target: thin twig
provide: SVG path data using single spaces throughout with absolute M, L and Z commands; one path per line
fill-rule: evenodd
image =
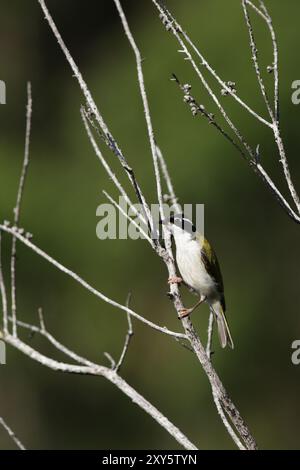
M 143 105 L 149 140 L 150 144 L 155 177 L 158 201 L 159 205 L 161 218 L 164 219 L 164 212 L 162 191 L 161 182 L 157 152 L 149 106 L 145 85 L 142 64 L 142 58 L 138 47 L 132 34 L 125 15 L 119 0 L 114 0 L 117 9 L 124 29 L 125 34 L 135 55 L 138 81 Z M 166 228 L 163 224 L 162 228 L 165 239 L 167 232 Z M 155 229 L 154 225 L 152 229 Z
M 271 118 L 272 122 L 274 122 L 274 113 L 271 107 L 270 103 L 265 87 L 262 77 L 258 60 L 258 51 L 251 22 L 246 4 L 246 0 L 242 0 L 242 5 L 247 26 L 249 35 L 250 45 L 252 53 L 252 58 L 257 78 L 263 98 L 265 102 L 268 112 Z
M 134 333 L 133 330 L 132 321 L 130 315 L 127 313 L 128 330 L 127 331 L 124 344 L 123 349 L 118 362 L 115 368 L 116 372 L 119 372 L 123 363 L 129 347 L 132 338 Z M 126 304 L 127 308 L 129 308 L 131 297 L 131 293 L 129 293 L 127 299 Z
M 272 72 L 274 76 L 274 115 L 276 122 L 279 122 L 279 78 L 278 57 L 278 48 L 276 35 L 272 24 L 272 20 L 265 5 L 263 1 L 260 0 L 261 10 L 254 4 L 250 0 L 246 0 L 246 2 L 266 23 L 269 29 L 272 41 L 273 47 L 273 57 Z
M 167 15 L 169 22 L 172 22 L 177 32 L 181 34 L 186 41 L 192 48 L 201 61 L 201 65 L 206 68 L 209 72 L 226 92 L 233 98 L 245 109 L 254 117 L 268 127 L 272 127 L 272 124 L 266 120 L 255 111 L 246 103 L 238 96 L 237 92 L 224 81 L 220 77 L 210 64 L 208 62 L 203 55 L 192 41 L 186 32 L 181 26 L 170 11 L 165 5 L 163 5 L 161 1 L 153 4 L 158 8 L 157 4 L 160 4 L 161 9 L 164 10 L 165 15 Z M 180 49 L 179 52 L 181 53 L 185 53 L 185 49 Z M 172 30 L 173 34 L 175 32 Z
M 38 314 L 39 318 L 40 326 L 41 331 L 45 333 L 46 332 L 46 328 L 44 319 L 43 312 L 42 308 L 40 307 L 38 310 Z
M 181 47 L 180 52 L 182 51 L 196 72 L 208 93 L 216 104 L 227 123 L 234 132 L 247 151 L 250 157 L 248 161 L 252 169 L 262 180 L 273 194 L 287 214 L 297 223 L 300 224 L 300 201 L 291 178 L 286 156 L 278 125 L 274 126 L 274 122 L 270 123 L 267 121 L 263 120 L 265 124 L 273 130 L 276 143 L 279 151 L 281 164 L 282 164 L 285 177 L 290 192 L 297 208 L 297 214 L 291 207 L 264 169 L 261 166 L 254 163 L 256 157 L 255 153 L 247 143 L 242 135 L 233 123 L 228 117 L 224 109 L 204 78 L 202 74 L 194 61 L 192 56 L 181 37 L 182 34 L 185 39 L 188 38 L 177 21 L 160 1 L 152 0 L 152 1 L 160 13 L 161 20 L 175 36 Z M 261 117 L 251 110 L 250 112 L 260 121 L 262 121 Z M 225 83 L 223 88 L 233 96 Z M 197 52 L 197 49 L 189 39 L 188 41 Z M 265 19 L 265 16 L 262 12 L 261 16 Z M 207 64 L 204 59 L 204 67 Z M 278 78 L 276 87 L 278 87 Z M 202 57 L 200 53 L 197 54 Z M 270 180 L 272 184 L 269 184 Z
M 16 204 L 14 210 L 14 223 L 17 228 L 19 224 L 21 206 L 24 187 L 29 163 L 29 155 L 30 139 L 31 129 L 32 107 L 32 101 L 31 84 L 32 83 L 28 82 L 27 87 L 27 100 L 26 123 L 25 139 L 24 156 L 22 169 L 19 184 L 17 195 Z M 13 321 L 12 326 L 13 335 L 16 336 L 17 334 L 16 311 L 16 239 L 14 236 L 12 239 L 11 262 L 11 308 Z
M 19 449 L 22 450 L 26 450 L 25 446 L 22 443 L 15 433 L 8 425 L 0 415 L 0 424 L 5 430 L 10 437 L 14 442 Z
M 111 366 L 111 369 L 114 370 L 116 369 L 116 363 L 111 354 L 107 352 L 104 352 L 104 356 L 106 357 L 109 362 Z
M 82 365 L 85 365 L 89 367 L 96 367 L 96 364 L 81 356 L 77 354 L 58 341 L 55 337 L 46 330 L 44 320 L 43 325 L 39 327 L 25 322 L 23 321 L 17 320 L 17 325 L 21 328 L 28 330 L 32 333 L 41 335 L 45 338 L 58 350 L 76 362 Z M 9 317 L 9 320 L 12 321 L 12 317 Z M 39 308 L 39 315 L 41 311 Z
M 197 102 L 193 96 L 190 93 L 184 97 L 190 99 L 186 101 L 193 111 L 194 115 L 201 115 L 205 117 L 211 125 L 213 125 L 234 147 L 248 163 L 254 172 L 257 174 L 285 211 L 296 223 L 300 223 L 300 216 L 295 212 L 279 190 L 271 178 L 259 162 L 256 154 L 255 156 L 249 155 L 250 159 L 241 147 L 237 143 L 219 124 L 216 120 L 213 114 L 207 112 L 205 108 Z M 182 85 L 177 76 L 173 73 L 173 79 L 180 87 L 183 92 L 184 90 L 184 85 Z
M 173 82 L 174 80 L 184 94 L 184 100 L 190 108 L 194 116 L 199 115 L 205 117 L 208 121 L 217 131 L 221 133 L 223 137 L 227 140 L 236 148 L 243 158 L 249 161 L 249 155 L 252 159 L 252 153 L 246 152 L 238 144 L 222 127 L 216 120 L 214 114 L 208 112 L 203 105 L 200 105 L 192 95 L 191 92 L 185 89 L 185 85 L 181 83 L 178 77 L 173 73 L 172 78 Z M 254 158 L 252 162 L 255 162 Z
M 180 30 L 176 22 L 174 25 L 174 21 L 168 17 L 168 13 L 166 9 L 162 7 L 161 3 L 156 0 L 151 0 L 155 5 L 160 13 L 163 22 L 168 22 L 168 27 L 172 32 L 176 38 L 180 45 L 188 60 L 191 64 L 202 83 L 207 92 L 214 102 L 228 125 L 234 133 L 240 142 L 245 148 L 253 160 L 255 156 L 255 153 L 247 142 L 239 130 L 234 124 L 232 120 L 229 117 L 224 108 L 215 94 L 197 65 L 196 64 L 190 52 L 187 48 L 179 33 Z
M 278 54 L 278 48 L 276 34 L 272 24 L 272 20 L 266 7 L 263 1 L 260 0 L 261 7 L 264 12 L 267 19 L 267 23 L 270 32 L 273 45 L 273 62 L 274 84 L 274 100 L 275 118 L 277 123 L 279 124 L 279 77 Z
M 268 20 L 268 18 L 267 17 L 262 10 L 255 5 L 252 1 L 248 0 L 246 0 L 247 4 L 260 16 L 261 16 L 261 17 L 266 23 Z
M 139 224 L 133 219 L 129 216 L 127 212 L 115 201 L 104 189 L 103 193 L 107 198 L 120 212 L 130 223 L 134 225 L 143 236 L 150 244 L 153 248 L 153 244 L 152 240 Z M 131 211 L 132 210 L 134 206 L 130 206 Z
M 260 72 L 257 56 L 257 48 L 255 43 L 253 31 L 246 6 L 246 3 L 253 8 L 253 4 L 247 0 L 242 0 L 242 3 L 248 28 L 252 53 L 252 57 L 254 64 L 258 81 L 270 115 L 272 120 L 272 127 L 275 140 L 279 153 L 280 158 L 279 160 L 282 166 L 283 172 L 288 188 L 299 214 L 300 214 L 300 199 L 293 183 L 283 142 L 281 135 L 279 124 L 279 81 L 278 58 L 278 50 L 276 34 L 272 24 L 272 20 L 264 3 L 262 0 L 259 1 L 263 12 L 259 13 L 261 11 L 256 7 L 254 9 L 266 22 L 270 32 L 273 46 L 273 62 L 274 84 L 274 113 L 271 109 L 264 87 Z
M 7 297 L 3 271 L 2 262 L 2 233 L 0 229 L 0 289 L 2 302 L 3 320 L 3 330 L 4 334 L 8 334 L 8 314 Z
M 148 320 L 132 310 L 121 304 L 113 300 L 106 296 L 101 292 L 93 287 L 79 276 L 78 274 L 67 268 L 34 244 L 29 240 L 21 234 L 14 229 L 0 224 L 0 230 L 10 234 L 10 235 L 15 237 L 38 255 L 54 266 L 59 270 L 63 272 L 80 284 L 87 290 L 93 294 L 97 297 L 115 307 L 128 313 L 142 322 L 155 330 L 166 334 L 170 336 L 179 338 L 186 339 L 186 335 L 180 333 L 174 332 L 158 325 Z
M 211 359 L 212 351 L 211 352 L 212 342 L 213 333 L 214 317 L 214 313 L 212 309 L 210 309 L 209 319 L 208 324 L 207 338 L 206 353 L 209 359 Z
M 240 450 L 246 450 L 246 447 L 244 446 L 239 438 L 228 421 L 228 420 L 223 410 L 220 402 L 218 398 L 214 389 L 212 389 L 213 398 L 219 415 L 224 425 L 232 439 Z
M 103 166 L 105 170 L 113 182 L 128 204 L 140 219 L 146 224 L 146 219 L 142 217 L 142 215 L 137 211 L 119 180 L 108 164 L 94 138 L 90 128 L 89 123 L 88 116 L 84 108 L 82 106 L 81 111 L 81 115 L 88 137 L 91 143 L 95 153 L 98 158 Z M 140 194 L 137 194 L 138 199 L 141 200 L 142 198 Z
M 161 150 L 158 146 L 156 146 L 156 150 L 158 159 L 163 177 L 165 181 L 169 195 L 169 201 L 170 205 L 173 205 L 177 213 L 181 212 L 180 211 L 180 206 L 178 203 L 178 199 L 175 193 L 174 187 L 170 176 L 166 162 Z

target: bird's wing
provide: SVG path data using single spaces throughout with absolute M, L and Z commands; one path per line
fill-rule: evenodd
M 200 237 L 202 238 L 201 258 L 209 275 L 213 278 L 217 286 L 219 292 L 221 296 L 221 301 L 224 312 L 226 311 L 224 292 L 224 288 L 222 276 L 219 263 L 216 255 L 212 247 L 208 241 L 204 237 Z

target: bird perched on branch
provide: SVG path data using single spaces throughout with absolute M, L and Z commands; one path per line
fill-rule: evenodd
M 207 302 L 215 317 L 217 324 L 220 342 L 223 349 L 227 344 L 232 348 L 234 347 L 231 335 L 225 315 L 225 302 L 223 282 L 219 264 L 215 253 L 211 246 L 204 236 L 198 232 L 190 220 L 185 218 L 183 214 L 178 214 L 160 222 L 168 227 L 174 238 L 176 246 L 176 261 L 182 278 L 176 277 L 170 278 L 167 282 L 180 284 L 183 280 L 185 284 L 199 295 L 199 300 L 193 307 L 181 310 L 179 318 L 183 318 L 189 315 L 203 302 Z

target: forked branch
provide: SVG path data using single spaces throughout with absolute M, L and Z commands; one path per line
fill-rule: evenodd
M 252 170 L 257 174 L 290 218 L 300 224 L 300 201 L 291 176 L 286 153 L 280 130 L 279 97 L 278 45 L 275 32 L 270 15 L 263 1 L 259 0 L 260 7 L 257 7 L 251 0 L 242 0 L 242 5 L 244 12 L 250 40 L 251 53 L 256 75 L 271 122 L 266 120 L 241 99 L 232 85 L 222 80 L 218 74 L 205 58 L 199 49 L 193 42 L 174 16 L 161 0 L 152 0 L 159 13 L 162 22 L 168 31 L 174 35 L 180 47 L 179 51 L 191 65 L 209 95 L 229 128 L 241 145 L 237 146 L 235 140 L 231 137 L 231 142 L 245 159 L 245 151 L 248 156 L 247 161 Z M 283 175 L 294 204 L 295 210 L 279 189 L 262 165 L 262 151 L 260 150 L 259 159 L 255 149 L 252 149 L 238 128 L 229 117 L 219 98 L 213 91 L 201 70 L 203 66 L 222 87 L 221 91 L 233 98 L 260 123 L 265 125 L 272 130 L 274 139 L 279 153 L 279 161 L 282 167 Z M 274 110 L 272 107 L 264 83 L 258 60 L 258 51 L 247 7 L 248 6 L 266 22 L 270 33 L 273 46 L 273 64 L 268 70 L 274 74 Z M 215 126 L 220 133 L 222 126 Z M 230 134 L 222 131 L 226 138 Z M 243 146 L 244 150 L 240 151 Z

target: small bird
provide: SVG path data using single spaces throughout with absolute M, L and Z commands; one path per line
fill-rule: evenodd
M 174 238 L 176 246 L 176 261 L 182 278 L 176 277 L 170 278 L 167 282 L 180 284 L 183 281 L 189 288 L 197 293 L 200 297 L 199 301 L 192 307 L 188 309 L 182 309 L 180 312 L 180 319 L 190 315 L 202 302 L 207 302 L 214 314 L 217 324 L 219 337 L 221 345 L 224 348 L 228 344 L 232 349 L 234 346 L 232 338 L 225 315 L 225 302 L 223 282 L 219 264 L 215 253 L 210 244 L 201 233 L 197 232 L 195 227 L 189 219 L 185 218 L 183 214 L 176 214 L 167 219 L 163 220 L 161 223 L 168 227 Z

